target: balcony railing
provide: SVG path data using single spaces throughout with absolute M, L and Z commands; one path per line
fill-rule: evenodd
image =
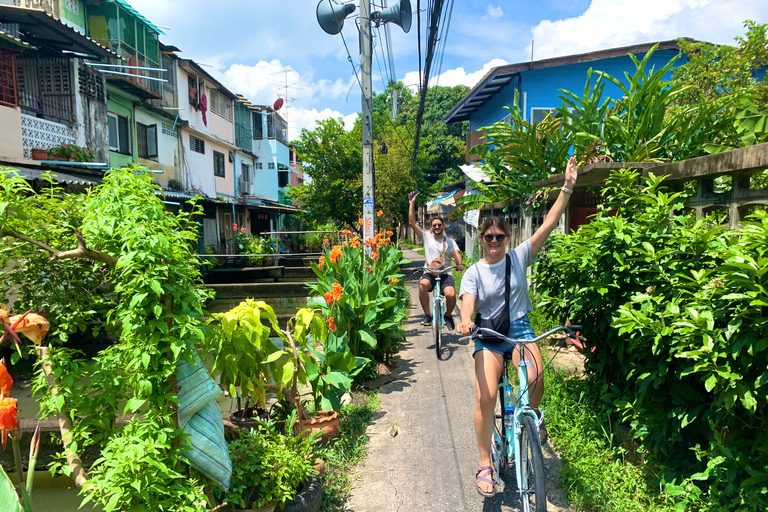
M 71 144 L 76 142 L 74 129 L 67 124 L 50 121 L 25 114 L 21 114 L 22 128 L 22 145 L 25 158 L 31 159 L 31 149 L 48 149 L 64 143 Z

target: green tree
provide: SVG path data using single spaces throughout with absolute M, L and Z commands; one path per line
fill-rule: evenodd
M 288 194 L 292 200 L 300 201 L 303 209 L 307 210 L 306 218 L 314 223 L 334 222 L 341 226 L 350 226 L 355 225 L 362 209 L 362 143 L 361 128 L 359 119 L 351 131 L 346 131 L 342 119 L 329 118 L 317 122 L 317 127 L 313 130 L 303 129 L 298 140 L 293 142 L 296 153 L 304 165 L 303 170 L 310 179 L 298 187 L 290 187 Z

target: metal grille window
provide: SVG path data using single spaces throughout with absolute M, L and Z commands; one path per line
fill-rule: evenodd
M 190 135 L 189 140 L 190 149 L 195 152 L 202 153 L 200 154 L 205 154 L 205 141 L 197 137 Z
M 213 153 L 214 175 L 218 177 L 225 177 L 225 158 L 224 154 L 214 150 Z
M 16 53 L 0 48 L 0 105 L 17 106 L 16 76 L 16 65 L 15 61 Z
M 71 63 L 70 59 L 32 57 L 34 58 L 17 58 L 18 99 L 24 113 L 57 121 L 76 121 L 73 108 L 75 88 L 71 71 Z
M 255 165 L 257 170 L 263 170 L 263 163 L 261 162 L 257 162 Z
M 157 141 L 157 125 L 145 125 L 137 122 L 137 144 L 138 156 L 141 158 L 145 158 L 156 159 L 158 156 Z
M 216 90 L 211 90 L 210 98 L 211 112 L 212 112 L 229 121 L 232 121 L 232 101 L 224 95 Z
M 259 139 L 264 139 L 263 131 L 263 127 L 262 120 L 263 122 L 263 117 L 261 112 L 254 112 L 253 123 L 254 127 L 253 132 L 253 140 Z
M 81 94 L 91 99 L 102 102 L 106 102 L 105 88 L 105 78 L 104 74 L 91 69 L 87 66 L 81 65 L 79 69 L 79 90 Z
M 131 153 L 130 141 L 129 122 L 128 118 L 111 113 L 108 113 L 108 122 L 109 142 L 110 150 L 121 153 L 127 154 Z
M 281 188 L 287 187 L 289 183 L 290 173 L 289 171 L 279 171 L 278 174 L 278 186 Z
M 269 162 L 268 165 L 268 169 L 273 170 L 276 168 L 275 163 L 273 162 Z
M 245 163 L 241 163 L 241 171 L 243 180 L 247 182 L 251 182 L 251 167 L 250 165 Z

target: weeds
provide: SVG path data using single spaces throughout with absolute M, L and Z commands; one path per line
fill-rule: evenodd
M 370 419 L 379 408 L 378 392 L 372 391 L 363 395 L 364 403 L 359 405 L 353 404 L 342 406 L 341 413 L 340 436 L 337 441 L 321 452 L 321 458 L 326 462 L 326 474 L 321 478 L 324 490 L 321 512 L 339 512 L 343 510 L 346 498 L 351 488 L 352 476 L 355 470 L 356 465 L 362 461 L 366 455 L 369 438 L 365 431 Z

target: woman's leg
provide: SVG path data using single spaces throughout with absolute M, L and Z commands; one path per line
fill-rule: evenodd
M 524 345 L 525 359 L 534 363 L 527 367 L 528 392 L 529 398 L 529 403 L 532 408 L 537 409 L 542 398 L 544 390 L 543 373 L 543 363 L 542 358 L 538 344 L 532 343 Z M 513 355 L 513 362 L 516 372 L 518 371 L 520 356 L 520 351 L 516 348 Z
M 480 466 L 491 466 L 490 450 L 495 412 L 495 404 L 497 399 L 498 383 L 502 371 L 503 355 L 487 350 L 479 350 L 474 354 L 475 365 L 477 402 L 474 414 L 474 421 L 480 456 Z M 494 488 L 490 484 L 480 481 L 477 486 L 484 492 L 491 492 Z

